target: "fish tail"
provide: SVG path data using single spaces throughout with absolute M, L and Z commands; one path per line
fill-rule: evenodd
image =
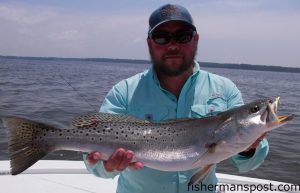
M 11 172 L 12 175 L 16 175 L 24 171 L 46 155 L 51 151 L 51 146 L 47 145 L 47 141 L 41 137 L 41 132 L 45 129 L 55 129 L 43 124 L 31 121 L 26 119 L 20 118 L 3 118 L 4 125 L 9 131 L 10 136 L 9 137 L 9 149 Z

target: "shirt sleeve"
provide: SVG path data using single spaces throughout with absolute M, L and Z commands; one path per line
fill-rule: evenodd
M 253 170 L 257 168 L 262 164 L 268 153 L 269 149 L 268 141 L 265 139 L 261 141 L 259 145 L 256 149 L 254 155 L 250 157 L 244 156 L 238 154 L 232 157 L 231 158 L 231 163 L 237 167 L 240 173 L 241 172 L 247 172 L 251 170 Z
M 265 139 L 261 141 L 259 145 L 256 149 L 254 155 L 250 156 L 243 156 L 238 154 L 230 158 L 231 163 L 236 167 L 238 168 L 239 172 L 245 172 L 256 169 L 257 168 L 262 164 L 268 153 L 269 149 L 269 147 L 267 139 Z M 242 95 L 241 94 L 237 87 L 234 85 L 229 93 L 230 93 L 228 97 L 228 109 L 229 109 L 243 105 Z
M 112 113 L 119 114 L 125 114 L 127 110 L 127 103 L 125 95 L 126 97 L 126 83 L 123 81 L 114 86 L 108 93 L 100 109 L 100 112 Z M 94 165 L 91 165 L 88 163 L 86 158 L 87 156 L 85 153 L 83 156 L 83 160 L 88 171 L 98 177 L 105 178 L 113 178 L 119 174 L 121 172 L 115 171 L 111 172 L 107 172 L 104 167 L 102 161 L 100 161 Z
M 127 85 L 126 81 L 123 81 L 114 86 L 112 88 L 108 93 L 104 100 L 102 105 L 100 109 L 100 112 L 112 113 L 119 114 L 126 114 L 127 112 L 127 106 L 128 101 L 127 100 L 128 96 L 127 91 Z
M 227 100 L 227 105 L 228 109 L 232 109 L 233 108 L 238 107 L 244 104 L 242 97 L 242 94 L 241 93 L 234 83 L 231 84 L 233 84 L 230 91 L 227 93 L 229 93 L 227 97 L 228 97 Z

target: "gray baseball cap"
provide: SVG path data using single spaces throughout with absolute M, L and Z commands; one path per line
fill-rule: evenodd
M 149 20 L 149 29 L 148 34 L 150 34 L 158 27 L 162 24 L 163 24 L 170 21 L 177 21 L 182 22 L 188 25 L 193 29 L 196 30 L 196 28 L 193 23 L 193 20 L 188 10 L 185 8 L 179 5 L 178 5 L 167 4 L 160 7 L 151 14 Z

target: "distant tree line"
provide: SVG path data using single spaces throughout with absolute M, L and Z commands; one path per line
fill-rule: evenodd
M 300 73 L 300 68 L 287 67 L 277 66 L 257 65 L 247 64 L 239 64 L 223 63 L 203 62 L 199 62 L 201 66 L 201 67 L 218 68 L 239 69 L 244 70 L 248 70 L 269 71 L 274 71 L 285 72 Z M 69 58 L 47 57 L 30 57 L 8 56 L 1 56 L 0 54 L 0 59 L 19 59 L 38 60 L 66 60 L 71 61 L 69 60 L 80 61 L 101 62 L 122 63 L 143 64 L 149 64 L 152 62 L 148 60 L 128 59 L 124 59 L 102 58 Z M 0 66 L 1 64 L 1 60 L 0 61 Z

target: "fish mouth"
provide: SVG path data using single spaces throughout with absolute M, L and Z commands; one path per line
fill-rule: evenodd
M 280 97 L 276 97 L 274 101 L 270 100 L 268 103 L 267 107 L 268 115 L 266 121 L 273 125 L 274 126 L 278 126 L 286 123 L 292 120 L 293 119 L 293 115 L 277 115 L 278 108 Z
M 284 123 L 292 120 L 293 119 L 293 115 L 288 115 L 284 116 L 277 116 L 277 117 L 279 123 Z

